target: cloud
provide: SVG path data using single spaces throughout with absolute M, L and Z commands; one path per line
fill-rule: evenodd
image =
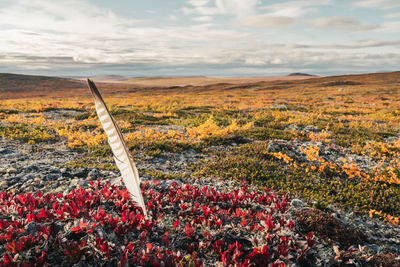
M 215 0 L 217 8 L 223 12 L 223 14 L 231 14 L 239 17 L 243 17 L 254 13 L 255 6 L 257 5 L 259 1 L 257 0 Z
M 259 0 L 217 0 L 213 1 L 201 0 L 190 0 L 186 2 L 189 6 L 182 7 L 182 10 L 185 15 L 213 16 L 216 15 L 232 15 L 238 17 L 243 17 L 254 13 L 256 5 L 258 4 Z
M 42 68 L 44 63 L 31 60 L 31 56 L 46 58 L 70 58 L 74 63 L 93 64 L 132 63 L 146 62 L 189 63 L 206 57 L 207 53 L 202 47 L 204 41 L 224 43 L 228 43 L 248 36 L 248 34 L 222 29 L 218 30 L 210 28 L 208 24 L 157 27 L 146 24 L 139 20 L 120 17 L 106 9 L 101 9 L 86 2 L 71 0 L 56 2 L 48 0 L 34 1 L 16 0 L 14 4 L 0 9 L 0 51 L 0 55 L 20 55 L 15 65 L 36 65 Z M 193 45 L 198 41 L 197 50 L 193 54 Z M 206 16 L 198 20 L 202 22 L 209 20 Z M 48 61 L 49 68 L 54 65 L 54 61 Z
M 193 21 L 202 22 L 209 22 L 213 20 L 213 17 L 211 16 L 199 16 L 201 17 L 197 17 L 193 18 Z
M 236 25 L 243 27 L 260 28 L 283 28 L 288 26 L 294 23 L 295 21 L 293 18 L 281 16 L 272 16 L 267 14 L 265 15 L 260 15 L 250 16 L 236 21 Z
M 398 0 L 360 0 L 362 1 L 358 1 L 353 4 L 354 6 L 364 8 L 370 8 L 387 9 L 391 9 L 395 8 L 400 7 L 400 4 Z
M 337 16 L 333 17 L 324 17 L 311 20 L 308 21 L 308 24 L 314 27 L 321 28 L 329 29 L 330 28 L 334 28 L 346 31 L 364 31 L 373 30 L 379 28 L 380 26 L 379 24 L 371 23 L 363 23 L 352 18 L 346 17 Z
M 378 30 L 381 32 L 399 33 L 400 31 L 400 21 L 389 21 L 382 23 L 382 27 Z
M 375 40 L 367 39 L 365 40 L 360 40 L 356 42 L 344 44 L 301 44 L 297 43 L 289 44 L 275 44 L 276 47 L 283 47 L 289 49 L 302 49 L 321 50 L 319 49 L 328 50 L 355 50 L 371 48 L 384 47 L 400 47 L 400 40 Z
M 248 75 L 262 74 L 267 75 L 279 72 L 292 72 L 299 68 L 313 72 L 323 69 L 371 69 L 375 67 L 380 69 L 397 68 L 400 56 L 392 51 L 398 51 L 400 43 L 393 35 L 385 35 L 387 39 L 379 39 L 379 35 L 369 36 L 369 40 L 354 40 L 353 36 L 346 36 L 346 41 L 330 44 L 327 29 L 333 28 L 351 31 L 360 31 L 374 28 L 374 34 L 398 31 L 400 22 L 394 21 L 382 22 L 380 26 L 342 17 L 332 17 L 307 20 L 303 17 L 313 12 L 318 14 L 320 5 L 329 5 L 331 1 L 299 0 L 264 6 L 259 1 L 197 0 L 186 1 L 185 6 L 188 17 L 177 16 L 176 9 L 165 12 L 165 19 L 169 19 L 167 24 L 120 16 L 113 12 L 84 0 L 67 0 L 61 1 L 39 0 L 13 0 L 6 6 L 0 8 L 0 70 L 49 74 L 53 73 L 87 75 L 113 72 L 130 75 Z M 298 23 L 308 23 L 325 31 L 313 32 L 314 28 L 289 27 Z M 279 31 L 279 38 L 274 35 L 278 31 L 272 30 L 287 27 L 286 31 Z
M 205 6 L 209 4 L 210 2 L 210 0 L 189 0 L 188 3 L 189 4 L 196 7 L 203 6 Z
M 331 0 L 302 0 L 298 1 L 292 1 L 282 2 L 264 6 L 262 6 L 258 9 L 263 10 L 264 14 L 250 14 L 245 17 L 241 17 L 237 19 L 235 25 L 247 27 L 252 28 L 263 28 L 267 29 L 272 28 L 285 28 L 293 24 L 302 22 L 300 18 L 308 14 L 318 12 L 317 6 L 329 5 L 333 3 Z M 267 10 L 266 14 L 264 10 Z
M 11 26 L 15 29 L 26 29 L 24 30 L 39 29 L 42 31 L 53 31 L 62 32 L 70 34 L 79 34 L 102 35 L 105 33 L 111 34 L 111 38 L 116 34 L 120 33 L 124 28 L 134 25 L 140 20 L 122 18 L 118 17 L 112 11 L 100 9 L 92 5 L 85 2 L 74 0 L 68 0 L 57 2 L 46 0 L 15 0 L 11 6 L 4 7 L 0 11 L 0 25 L 4 27 L 6 25 Z
M 400 12 L 396 12 L 398 13 L 393 13 L 385 15 L 384 17 L 387 18 L 400 18 Z
M 268 10 L 270 15 L 278 16 L 293 17 L 300 17 L 306 15 L 310 13 L 315 13 L 318 11 L 317 6 L 321 6 L 333 4 L 331 0 L 319 0 L 321 1 L 313 0 L 300 0 L 298 1 L 291 1 L 283 2 L 265 6 L 260 9 Z

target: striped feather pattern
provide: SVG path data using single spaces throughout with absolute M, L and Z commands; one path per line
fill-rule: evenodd
M 121 175 L 127 188 L 131 194 L 133 201 L 141 208 L 147 217 L 147 213 L 140 187 L 140 181 L 137 169 L 130 155 L 122 134 L 116 122 L 110 113 L 94 82 L 89 79 L 87 79 L 88 85 L 94 98 L 95 106 L 99 119 L 108 137 L 108 141 L 113 153 L 116 164 L 121 173 Z

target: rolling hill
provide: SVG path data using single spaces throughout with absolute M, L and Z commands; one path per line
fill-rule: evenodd
M 120 77 L 117 79 L 102 79 L 106 76 L 92 78 L 96 83 L 101 84 L 102 91 L 106 94 L 127 93 L 139 91 L 143 91 L 148 93 L 157 90 L 184 90 L 207 91 L 217 89 L 217 90 L 246 89 L 260 90 L 298 88 L 325 87 L 338 87 L 338 88 L 355 85 L 364 87 L 373 86 L 383 87 L 386 85 L 400 84 L 400 71 L 396 72 L 378 73 L 321 77 L 301 75 L 275 77 L 242 77 L 238 78 L 220 77 L 150 77 L 132 78 L 125 80 Z M 0 74 L 0 99 L 30 98 L 35 97 L 85 97 L 90 95 L 89 91 L 83 78 L 77 79 L 54 77 L 13 74 Z

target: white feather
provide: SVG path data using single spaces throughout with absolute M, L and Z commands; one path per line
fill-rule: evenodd
M 94 98 L 96 111 L 104 130 L 108 137 L 108 141 L 113 152 L 116 164 L 120 171 L 125 184 L 131 194 L 133 201 L 142 209 L 146 217 L 147 213 L 140 187 L 140 181 L 137 169 L 129 153 L 129 151 L 124 141 L 123 136 L 117 124 L 111 115 L 106 105 L 93 81 L 88 79 L 88 84 Z

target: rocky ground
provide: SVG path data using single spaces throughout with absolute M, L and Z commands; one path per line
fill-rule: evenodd
M 307 203 L 300 199 L 292 199 L 285 217 L 295 221 L 295 234 L 313 232 L 317 242 L 307 253 L 306 260 L 296 263 L 307 266 L 381 266 L 399 266 L 400 244 L 400 228 L 377 219 L 372 219 L 365 215 L 361 215 L 350 210 L 340 210 L 331 206 L 322 211 L 308 207 Z M 16 141 L 0 140 L 0 191 L 18 194 L 40 191 L 44 193 L 61 193 L 65 196 L 73 190 L 81 187 L 88 188 L 89 182 L 99 179 L 121 186 L 119 173 L 115 171 L 106 171 L 93 168 L 66 168 L 66 163 L 83 157 L 84 153 L 70 150 L 60 143 L 28 145 Z M 162 154 L 150 159 L 144 160 L 138 166 L 139 170 L 147 169 L 160 170 L 172 173 L 183 171 L 188 164 L 198 161 L 205 156 L 189 150 L 183 153 L 175 154 Z M 200 179 L 196 180 L 174 180 L 179 185 L 186 184 L 196 186 L 200 188 L 206 186 L 214 187 L 218 192 L 231 192 L 240 187 L 233 182 Z M 289 156 L 291 147 L 290 142 L 282 141 L 271 141 L 269 147 L 271 151 L 280 151 L 284 149 Z M 334 147 L 326 147 L 320 154 L 324 157 L 340 158 L 340 148 Z M 173 181 L 158 180 L 153 182 L 153 189 L 160 192 L 167 189 Z M 244 232 L 239 235 L 244 243 L 254 242 Z M 204 258 L 200 260 L 207 265 L 211 265 L 212 259 Z M 142 181 L 151 181 L 154 179 L 147 175 L 142 175 Z M 292 152 L 300 154 L 297 150 Z M 159 188 L 154 184 L 158 184 Z

